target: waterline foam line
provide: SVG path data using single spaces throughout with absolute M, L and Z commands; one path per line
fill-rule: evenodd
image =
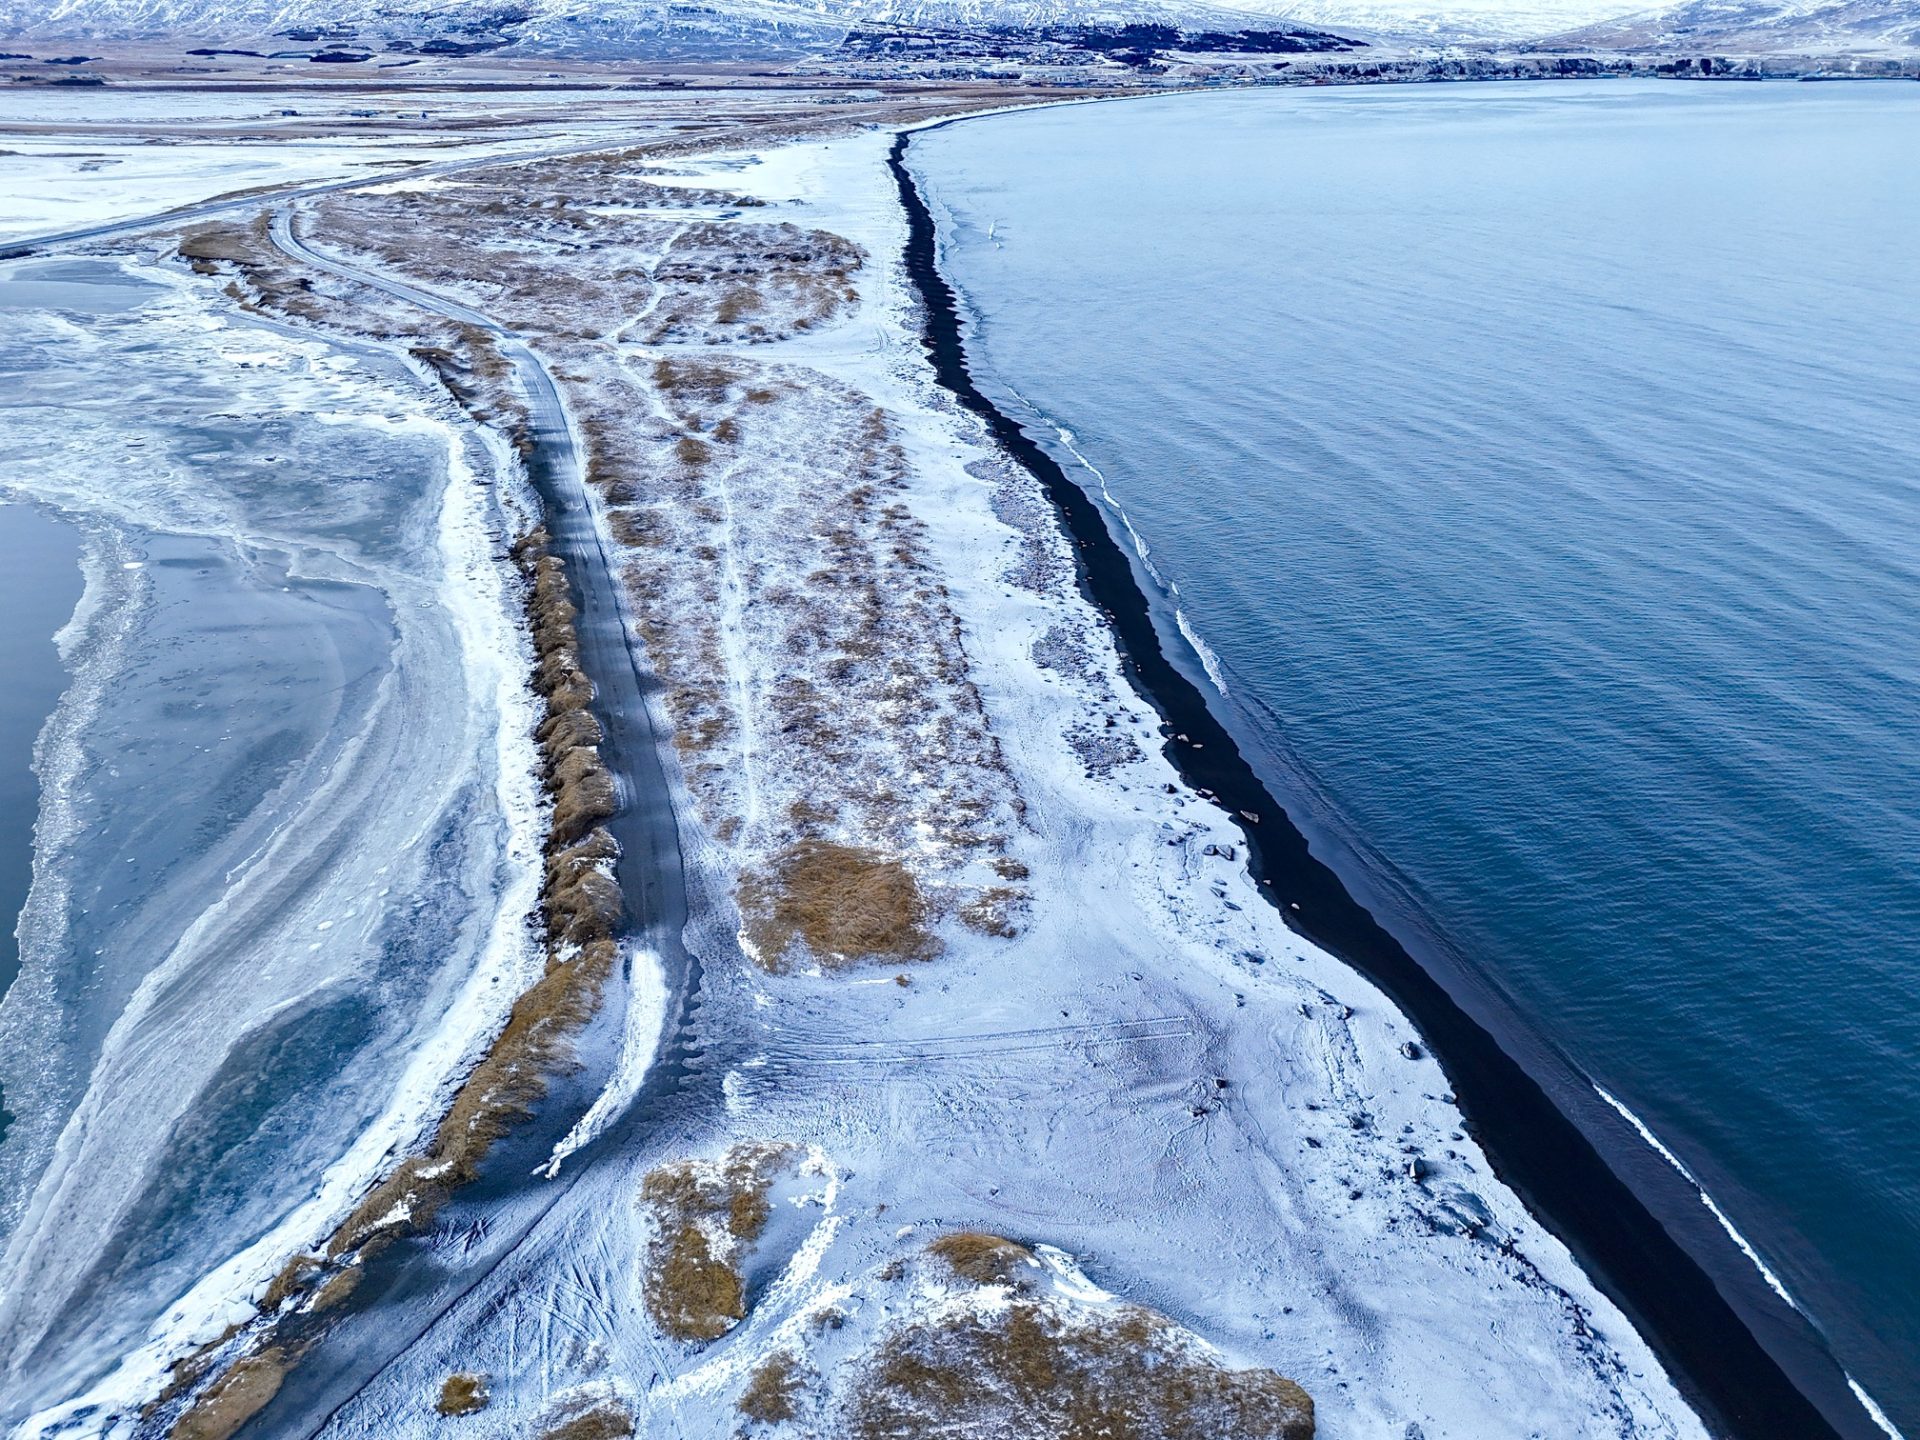
M 1696 1190 L 1701 1201 L 1720 1226 L 1752 1263 L 1773 1291 L 1796 1312 L 1807 1314 L 1777 1274 L 1766 1262 L 1691 1170 L 1631 1109 L 1603 1087 L 1593 1084 L 1594 1091 L 1641 1136 L 1647 1144 Z M 1845 1378 L 1847 1385 L 1868 1415 L 1892 1440 L 1906 1440 L 1886 1414 L 1850 1373 Z
M 1632 1320 L 1714 1431 L 1743 1440 L 1803 1440 L 1879 1434 L 1825 1351 L 1830 1374 L 1799 1377 L 1834 1397 L 1820 1406 L 1761 1344 L 1694 1257 L 1682 1248 L 1536 1081 L 1347 891 L 1266 788 L 1201 692 L 1169 659 L 1127 555 L 1115 539 L 1096 502 L 1039 443 L 981 393 L 968 370 L 956 294 L 939 270 L 936 224 L 905 162 L 910 131 L 895 138 L 888 158 L 909 222 L 905 269 L 924 306 L 923 344 L 939 383 L 982 421 L 992 438 L 1035 476 L 1054 504 L 1077 557 L 1083 591 L 1109 620 L 1129 678 L 1168 726 L 1167 755 L 1188 785 L 1207 790 L 1243 823 L 1250 872 L 1290 925 L 1380 986 L 1420 1028 L 1455 1083 L 1463 1113 L 1506 1184 L 1567 1243 L 1581 1265 Z

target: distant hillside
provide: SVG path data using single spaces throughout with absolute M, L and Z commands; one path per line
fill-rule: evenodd
M 675 31 L 723 36 L 784 36 L 801 43 L 834 37 L 855 25 L 882 23 L 935 27 L 1032 29 L 1141 23 L 1233 31 L 1273 19 L 1256 4 L 1239 9 L 1163 0 L 694 0 L 523 0 L 326 0 L 0 0 L 0 36 L 86 39 L 279 37 L 291 40 L 439 40 L 448 45 L 501 43 L 532 49 L 617 48 Z
M 1783 3 L 1779 0 L 1689 0 L 1685 4 L 1643 11 L 1554 35 L 1555 48 L 1707 53 L 1732 55 L 1805 54 L 1848 54 L 1881 55 L 1920 52 L 1920 0 L 1818 0 L 1814 3 Z

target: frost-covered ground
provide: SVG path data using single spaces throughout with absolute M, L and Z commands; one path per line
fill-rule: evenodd
M 703 989 L 689 1039 L 701 1057 L 675 1097 L 560 1170 L 545 1217 L 417 1342 L 332 1417 L 326 1434 L 384 1436 L 437 1427 L 436 1402 L 483 1409 L 486 1433 L 794 1434 L 999 1433 L 959 1392 L 979 1383 L 1017 1396 L 1037 1345 L 1053 1377 L 1099 1375 L 1103 1326 L 1132 1325 L 1208 1370 L 1194 1385 L 1222 1402 L 1271 1370 L 1303 1385 L 1328 1436 L 1697 1436 L 1705 1433 L 1629 1325 L 1493 1177 L 1412 1029 L 1368 983 L 1288 932 L 1248 879 L 1230 817 L 1178 785 L 1149 712 L 1130 694 L 1043 497 L 931 383 L 899 264 L 905 224 L 883 160 L 891 135 L 875 130 L 749 152 L 473 177 L 469 201 L 513 193 L 497 224 L 448 240 L 432 193 L 410 204 L 330 201 L 306 230 L 311 241 L 507 314 L 551 362 L 587 444 L 608 545 L 629 576 L 632 622 L 673 721 Z M 1006 1236 L 1034 1253 L 969 1300 L 927 1247 L 954 1231 Z M 686 188 L 694 219 L 650 186 Z
M 667 133 L 713 105 L 711 100 L 652 99 L 641 108 L 630 97 L 599 89 L 566 94 L 512 89 L 375 91 L 328 94 L 255 86 L 230 90 L 170 89 L 103 94 L 16 87 L 0 94 L 0 248 L 10 241 L 136 217 L 254 189 L 360 179 L 586 143 L 603 132 L 611 143 Z

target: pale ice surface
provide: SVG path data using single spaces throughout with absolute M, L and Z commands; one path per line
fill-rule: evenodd
M 507 462 L 397 360 L 241 323 L 216 292 L 160 265 L 134 265 L 145 303 L 109 313 L 0 308 L 0 488 L 58 509 L 88 535 L 85 597 L 58 642 L 73 681 L 36 750 L 42 789 L 33 889 L 21 920 L 22 975 L 0 1004 L 0 1083 L 13 1118 L 0 1157 L 0 1430 L 88 1389 L 109 1403 L 151 1394 L 182 1349 L 220 1332 L 293 1250 L 314 1243 L 439 1109 L 444 1088 L 539 965 L 526 925 L 538 879 L 539 812 L 518 602 L 499 544 L 518 523 L 494 497 Z

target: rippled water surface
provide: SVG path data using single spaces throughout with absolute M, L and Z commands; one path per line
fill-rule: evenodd
M 1920 86 L 1577 84 L 1257 92 L 1052 110 L 951 126 L 916 139 L 910 157 L 943 225 L 943 262 L 972 310 L 968 341 L 984 383 L 1061 452 L 1094 466 L 1149 551 L 1169 621 L 1192 632 L 1275 785 L 1361 895 L 1484 1007 L 1507 995 L 1538 1034 L 1643 1119 L 1705 1185 L 1896 1422 L 1920 1433 L 1920 944 L 1920 349 L 1919 228 Z

